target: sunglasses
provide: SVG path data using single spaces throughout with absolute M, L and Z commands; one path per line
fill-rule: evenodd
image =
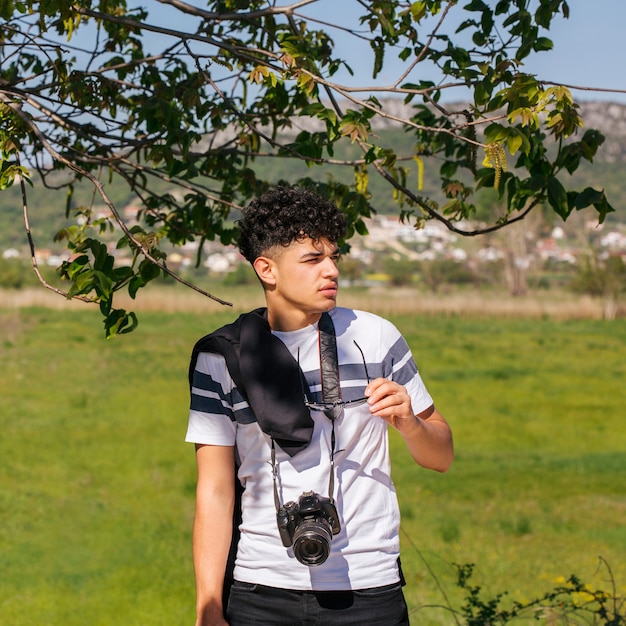
M 340 400 L 329 402 L 315 402 L 309 400 L 301 378 L 302 390 L 304 398 L 304 405 L 311 410 L 322 411 L 326 413 L 345 406 L 359 406 L 367 402 L 368 398 L 364 397 L 350 400 Z M 361 355 L 367 381 L 367 385 L 370 383 L 370 378 L 363 351 L 356 341 L 354 343 Z M 299 352 L 298 354 L 298 366 L 299 364 Z

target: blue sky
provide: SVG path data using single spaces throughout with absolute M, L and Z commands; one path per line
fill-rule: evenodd
M 556 21 L 548 36 L 554 41 L 554 50 L 538 55 L 526 68 L 547 80 L 569 84 L 626 90 L 626 0 L 569 0 L 570 16 L 568 20 L 560 19 Z M 626 103 L 626 94 L 609 94 L 578 92 L 579 99 L 597 99 L 612 100 Z
M 563 84 L 610 89 L 620 89 L 626 91 L 626 0 L 568 0 L 570 11 L 569 20 L 560 16 L 553 21 L 552 29 L 545 34 L 554 41 L 554 50 L 533 55 L 526 63 L 526 70 L 547 81 Z M 369 46 L 357 46 L 352 37 L 342 36 L 341 31 L 330 31 L 342 57 L 350 62 L 358 76 L 354 78 L 342 74 L 341 81 L 354 85 L 372 85 L 371 72 L 373 58 Z M 315 16 L 330 24 L 349 24 L 354 28 L 354 16 L 358 8 L 353 0 L 320 0 L 301 9 L 300 13 Z M 185 27 L 179 13 L 171 22 L 169 8 L 152 0 L 135 0 L 134 4 L 142 4 L 150 10 L 149 22 L 175 27 Z M 574 98 L 581 100 L 607 100 L 626 103 L 626 93 L 613 93 L 574 91 Z M 393 66 L 379 77 L 377 84 L 387 84 L 398 78 Z M 460 0 L 454 10 L 458 14 L 468 0 Z M 293 4 L 294 0 L 279 0 L 276 4 L 283 5 Z M 204 6 L 203 0 L 188 0 L 193 5 Z M 420 76 L 424 75 L 424 68 L 420 66 Z M 496 0 L 485 0 L 492 4 Z
M 562 84 L 601 88 L 626 90 L 626 0 L 568 0 L 570 11 L 569 20 L 560 16 L 553 21 L 552 29 L 545 34 L 554 41 L 554 50 L 535 55 L 526 62 L 526 70 L 545 80 Z M 338 24 L 349 20 L 355 9 L 354 3 L 343 0 L 321 0 L 315 12 L 328 22 Z M 355 55 L 353 44 L 344 52 L 344 58 L 363 58 L 363 74 L 360 81 L 371 85 L 371 56 L 365 47 L 362 55 Z M 575 97 L 582 100 L 612 100 L 626 103 L 626 93 L 619 94 L 579 91 L 574 93 Z M 339 47 L 343 44 L 341 33 L 336 33 L 333 38 Z M 465 0 L 460 0 L 456 8 L 457 12 L 466 4 Z M 393 77 L 391 73 L 378 82 L 385 83 Z M 310 13 L 311 9 L 303 8 L 302 13 Z

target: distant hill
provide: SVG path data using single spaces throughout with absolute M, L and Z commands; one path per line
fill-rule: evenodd
M 602 149 L 602 153 L 598 155 L 598 162 L 617 162 L 626 160 L 626 104 L 602 101 L 582 101 L 580 105 L 580 111 L 585 123 L 585 128 L 594 128 L 601 131 L 606 137 L 606 141 Z M 382 101 L 384 110 L 392 117 L 405 118 L 410 117 L 412 104 L 404 104 L 403 99 L 387 99 Z M 372 121 L 374 130 L 389 131 L 398 126 L 392 119 L 377 117 Z M 308 130 L 323 130 L 323 126 L 307 118 L 306 122 L 300 119 L 296 121 L 295 125 Z M 467 107 L 466 102 L 444 103 L 445 109 L 451 112 L 456 111 L 461 111 Z
M 581 105 L 581 113 L 587 127 L 599 129 L 606 136 L 606 141 L 602 148 L 597 160 L 600 163 L 604 162 L 613 163 L 622 163 L 626 161 L 626 105 L 617 103 L 597 102 L 586 102 Z

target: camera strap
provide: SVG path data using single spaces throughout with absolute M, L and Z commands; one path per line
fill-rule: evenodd
M 274 500 L 277 513 L 282 505 L 278 490 L 277 480 L 278 470 L 278 466 L 276 460 L 275 441 L 273 437 L 271 437 L 271 446 L 270 463 L 272 470 Z M 328 496 L 329 500 L 334 504 L 334 484 L 335 464 L 334 460 L 336 440 L 335 431 L 335 424 L 334 420 L 331 420 L 332 425 L 331 436 L 330 465 Z
M 321 377 L 322 397 L 323 401 L 331 403 L 341 400 L 341 394 L 336 336 L 334 325 L 330 316 L 327 312 L 323 312 L 318 324 L 319 348 Z M 342 406 L 337 406 L 330 409 L 323 410 L 325 414 L 332 422 L 341 414 Z
M 341 394 L 336 334 L 333 322 L 329 314 L 324 311 L 318 323 L 318 328 L 322 397 L 324 402 L 330 403 L 341 400 Z M 323 410 L 324 414 L 328 417 L 331 423 L 330 464 L 328 498 L 334 503 L 335 450 L 336 444 L 335 421 L 343 409 L 340 405 Z M 271 437 L 271 462 L 275 503 L 277 511 L 282 506 L 277 487 L 277 468 L 274 437 Z
M 321 374 L 322 396 L 324 402 L 333 402 L 341 400 L 341 393 L 338 356 L 335 328 L 330 315 L 325 311 L 321 317 L 318 324 L 320 363 Z M 334 503 L 334 486 L 335 464 L 334 459 L 336 443 L 335 426 L 335 421 L 344 409 L 340 406 L 336 406 L 331 409 L 324 410 L 324 414 L 330 419 L 332 425 L 331 434 L 330 459 L 329 498 Z

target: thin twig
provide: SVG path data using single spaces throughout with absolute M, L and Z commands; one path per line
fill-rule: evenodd
M 46 288 L 70 300 L 68 293 L 61 290 L 47 282 L 40 270 L 36 256 L 36 248 L 30 225 L 27 200 L 26 189 L 24 181 L 24 176 L 20 174 L 19 179 L 21 191 L 23 218 L 26 233 L 29 245 L 31 260 L 34 272 L 41 284 Z M 93 303 L 92 299 L 80 295 L 73 297 L 84 302 Z M 16 153 L 16 161 L 19 167 L 21 167 L 19 153 Z
M 418 555 L 443 597 L 446 605 L 452 614 L 457 625 L 460 626 L 460 623 L 446 592 L 440 581 L 431 567 L 429 563 L 425 558 L 422 552 L 414 542 L 411 536 L 401 527 L 401 532 L 412 548 Z

